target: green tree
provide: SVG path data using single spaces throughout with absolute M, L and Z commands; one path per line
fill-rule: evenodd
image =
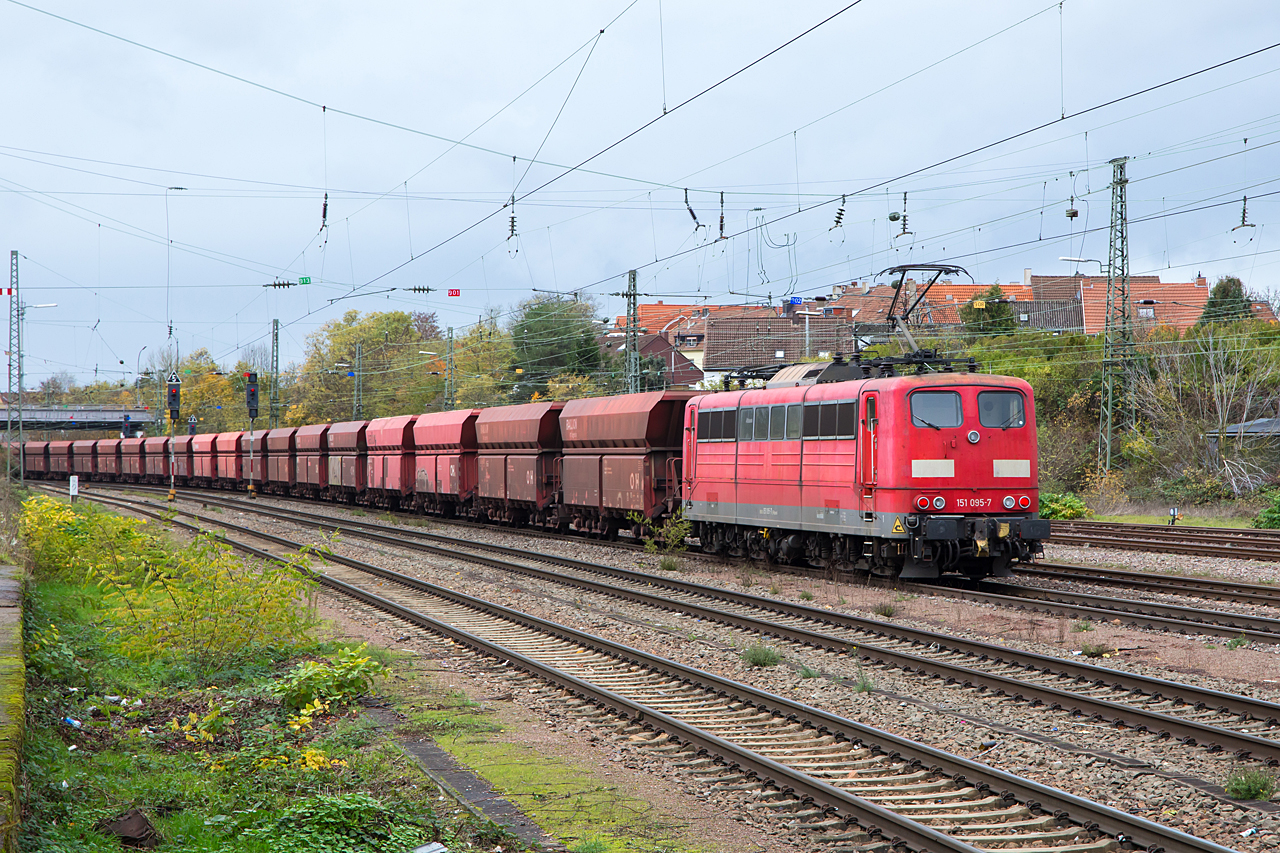
M 1217 280 L 1210 293 L 1208 300 L 1197 325 L 1215 322 L 1230 322 L 1247 319 L 1251 316 L 1251 302 L 1240 279 L 1233 276 L 1222 276 Z
M 1013 308 L 1009 303 L 998 301 L 1004 299 L 1004 293 L 998 284 L 991 287 L 976 295 L 968 302 L 958 307 L 958 313 L 965 326 L 966 334 L 972 338 L 986 337 L 1011 334 L 1017 327 Z
M 455 367 L 457 375 L 457 404 L 459 408 L 480 407 L 505 403 L 514 381 L 518 387 L 521 374 L 516 374 L 509 367 L 512 362 L 513 352 L 511 335 L 501 329 L 497 322 L 495 313 L 491 313 L 470 328 L 464 336 L 455 341 Z M 531 395 L 526 392 L 522 398 L 526 399 Z
M 515 399 L 529 399 L 535 393 L 546 397 L 548 380 L 558 374 L 593 376 L 601 369 L 602 358 L 594 316 L 595 309 L 591 302 L 554 297 L 536 297 L 523 303 L 518 308 L 511 326 L 513 353 L 512 366 L 520 371 L 519 391 L 512 389 Z
M 360 349 L 359 370 L 362 388 L 362 418 L 369 418 L 425 411 L 440 404 L 443 391 L 442 344 L 422 339 L 420 328 L 430 328 L 405 311 L 361 313 L 351 309 L 339 319 L 328 322 L 307 337 L 306 359 L 298 372 L 297 390 L 287 410 L 286 420 L 290 425 L 351 419 L 357 366 L 357 343 Z

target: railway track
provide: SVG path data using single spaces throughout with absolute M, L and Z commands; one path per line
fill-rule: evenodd
M 636 734 L 692 772 L 704 772 L 723 788 L 756 791 L 758 804 L 790 819 L 794 828 L 835 845 L 905 846 L 915 850 L 971 852 L 980 849 L 1081 853 L 1136 847 L 1173 853 L 1223 853 L 1227 848 L 1075 796 L 773 694 L 486 601 L 346 557 L 330 557 L 337 565 L 318 579 L 328 587 L 490 657 L 508 662 L 574 697 L 571 706 L 588 717 L 606 711 L 634 721 Z M 184 510 L 195 519 L 294 551 L 303 544 Z M 85 497 L 161 518 L 162 510 L 96 494 Z M 233 540 L 232 545 L 268 560 L 274 552 Z M 367 589 L 371 576 L 384 581 L 382 595 Z
M 1033 567 L 1017 567 L 1017 573 L 1024 576 L 1122 587 L 1150 592 L 1197 597 L 1280 608 L 1280 587 L 1274 585 L 1245 583 L 1208 577 L 1150 573 L 1144 574 L 1128 570 L 1052 563 L 1038 563 Z
M 873 662 L 931 676 L 1032 704 L 1097 718 L 1196 745 L 1280 764 L 1280 705 L 1031 653 L 811 607 L 594 563 L 371 522 L 342 519 L 301 510 L 270 508 L 234 499 L 211 500 L 199 493 L 204 501 L 289 522 L 314 525 L 389 546 L 414 549 L 440 557 L 466 560 L 656 607 L 805 645 L 857 656 Z
M 1049 543 L 1192 555 L 1280 562 L 1280 531 L 1207 527 L 1183 527 L 1162 525 L 1083 521 L 1052 521 Z

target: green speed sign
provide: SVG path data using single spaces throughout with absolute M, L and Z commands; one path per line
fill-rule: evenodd
M 300 276 L 298 282 L 301 285 L 309 285 L 311 282 L 311 276 Z

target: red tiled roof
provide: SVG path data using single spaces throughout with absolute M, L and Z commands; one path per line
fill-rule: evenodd
M 1135 276 L 1130 278 L 1130 313 L 1136 328 L 1149 328 L 1157 326 L 1171 326 L 1182 332 L 1194 325 L 1199 319 L 1207 302 L 1211 288 L 1203 278 L 1195 282 L 1162 283 L 1158 276 Z M 1081 278 L 1085 334 L 1099 334 L 1104 331 L 1106 320 L 1107 277 L 1097 276 Z M 1142 300 L 1153 300 L 1155 304 L 1141 305 Z

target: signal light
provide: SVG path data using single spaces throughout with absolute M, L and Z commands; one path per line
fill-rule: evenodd
M 945 507 L 946 503 L 945 499 L 941 496 L 938 496 L 933 499 L 933 507 L 937 510 L 941 510 Z
M 1031 504 L 1031 499 L 1025 495 L 1018 498 L 1019 507 L 1025 510 L 1030 508 Z
M 928 510 L 930 506 L 930 499 L 926 496 L 921 495 L 917 498 L 915 503 L 918 509 L 923 510 Z
M 1004 497 L 1003 501 L 1003 505 L 1006 510 L 1010 510 L 1014 509 L 1016 504 L 1016 500 L 1013 496 L 1009 495 Z

